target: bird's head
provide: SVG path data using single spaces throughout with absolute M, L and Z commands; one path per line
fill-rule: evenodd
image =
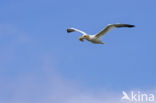
M 89 39 L 89 35 L 84 35 L 79 38 L 79 39 L 82 43 L 84 40 L 85 39 L 89 40 L 87 39 Z

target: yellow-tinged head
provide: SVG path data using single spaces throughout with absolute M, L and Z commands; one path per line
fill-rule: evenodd
M 86 39 L 89 40 L 89 35 L 84 35 L 80 37 L 79 40 L 83 42 L 85 38 Z

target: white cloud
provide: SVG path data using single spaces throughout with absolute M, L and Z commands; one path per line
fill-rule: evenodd
M 45 57 L 43 64 L 41 68 L 39 68 L 40 72 L 42 70 L 43 73 L 40 74 L 36 73 L 24 73 L 19 76 L 15 79 L 12 79 L 10 82 L 9 80 L 7 81 L 3 80 L 3 84 L 5 87 L 3 88 L 3 92 L 7 92 L 4 95 L 8 97 L 0 100 L 1 103 L 121 103 L 120 99 L 122 95 L 122 91 L 120 92 L 111 91 L 107 90 L 104 88 L 100 88 L 96 91 L 88 90 L 82 91 L 82 84 L 80 88 L 79 85 L 78 87 L 79 83 L 73 82 L 60 75 L 52 65 L 51 67 L 51 62 L 53 62 L 49 59 L 45 59 L 47 58 Z

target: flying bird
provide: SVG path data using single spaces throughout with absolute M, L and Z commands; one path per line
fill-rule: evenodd
M 68 28 L 67 31 L 69 33 L 74 32 L 78 32 L 82 34 L 84 34 L 78 39 L 83 42 L 85 38 L 87 41 L 88 39 L 88 41 L 93 43 L 96 44 L 104 44 L 104 43 L 101 39 L 105 34 L 114 28 L 119 28 L 126 27 L 130 28 L 135 27 L 135 25 L 125 24 L 110 24 L 108 25 L 101 31 L 95 35 L 90 35 L 78 29 L 74 28 Z

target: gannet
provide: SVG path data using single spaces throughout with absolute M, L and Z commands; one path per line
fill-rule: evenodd
M 67 31 L 69 33 L 74 32 L 78 32 L 82 34 L 84 34 L 78 39 L 83 42 L 85 38 L 87 41 L 88 39 L 88 41 L 93 43 L 96 44 L 103 44 L 105 43 L 101 40 L 102 36 L 103 36 L 109 31 L 114 28 L 129 27 L 127 28 L 135 27 L 135 25 L 125 24 L 108 24 L 103 30 L 98 33 L 94 35 L 90 35 L 78 29 L 74 28 L 68 28 Z

